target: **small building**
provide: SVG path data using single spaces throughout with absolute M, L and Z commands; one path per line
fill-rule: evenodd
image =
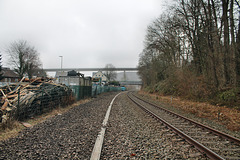
M 90 78 L 88 77 L 84 77 L 84 74 L 78 73 L 76 71 L 72 70 L 73 71 L 65 72 L 57 72 L 55 77 L 56 79 L 56 83 L 60 83 L 64 84 L 68 86 L 78 85 L 79 86 L 89 86 L 93 85 L 91 83 L 91 76 Z
M 83 99 L 83 98 L 87 97 L 91 97 L 92 91 L 92 84 L 91 77 L 84 77 L 84 75 L 80 73 L 75 72 L 77 71 L 71 70 L 73 71 L 65 72 L 57 72 L 55 78 L 56 76 L 56 82 L 59 83 L 65 84 L 65 85 L 70 87 L 72 90 L 77 100 Z
M 64 71 L 57 71 L 55 75 L 55 81 L 56 83 L 60 83 L 60 77 L 67 77 L 68 73 Z
M 14 83 L 18 82 L 19 78 L 18 74 L 14 72 L 14 71 L 9 68 L 7 68 L 3 67 L 2 69 L 2 73 L 1 71 L 3 79 L 0 80 L 0 82 Z
M 94 79 L 96 79 L 100 81 L 98 82 L 105 83 L 108 81 L 108 80 L 106 76 L 100 71 L 99 71 L 95 73 L 94 72 L 92 77 L 94 81 Z

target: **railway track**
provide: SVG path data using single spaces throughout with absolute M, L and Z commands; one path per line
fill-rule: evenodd
M 240 139 L 231 136 L 221 132 L 199 123 L 177 114 L 165 109 L 150 102 L 144 100 L 138 97 L 131 92 L 129 92 L 128 97 L 136 104 L 153 117 L 157 119 L 167 126 L 167 127 L 175 132 L 184 139 L 197 148 L 203 153 L 207 155 L 209 158 L 214 159 L 240 159 Z

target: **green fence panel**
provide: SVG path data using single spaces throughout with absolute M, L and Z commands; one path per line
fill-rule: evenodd
M 121 91 L 121 87 L 117 86 L 99 86 L 95 85 L 97 86 L 92 86 L 91 89 L 91 91 L 89 91 L 89 95 L 91 92 L 91 96 L 94 97 L 95 97 L 100 94 L 104 92 L 117 91 Z
M 110 90 L 110 88 L 108 86 L 104 86 L 104 92 L 109 92 Z
M 84 86 L 79 86 L 80 99 L 84 99 Z
M 80 95 L 79 88 L 80 90 L 79 86 L 75 85 L 71 85 L 73 86 L 69 86 L 72 90 L 74 95 L 76 98 L 76 100 L 80 100 Z
M 86 86 L 70 85 L 72 86 L 68 86 L 72 89 L 74 95 L 76 98 L 76 100 L 85 99 L 83 98 L 91 97 L 95 97 L 100 94 L 104 92 L 108 92 L 112 91 L 116 92 L 117 91 L 121 91 L 121 87 L 117 86 Z
M 91 95 L 92 91 L 92 86 L 82 86 L 83 88 L 83 96 L 84 98 L 91 97 L 92 93 Z
M 73 93 L 76 98 L 76 100 L 85 99 L 83 98 L 91 97 L 92 95 L 92 86 L 85 86 L 71 85 L 70 88 L 72 89 Z

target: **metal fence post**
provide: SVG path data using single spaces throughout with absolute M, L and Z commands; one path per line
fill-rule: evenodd
M 19 113 L 20 109 L 20 87 L 18 90 L 18 99 L 17 112 L 17 120 L 19 120 L 19 115 L 20 117 Z M 24 111 L 24 113 L 25 113 L 25 112 Z
M 95 93 L 94 97 L 96 98 L 97 94 L 97 87 L 96 85 Z
M 43 97 L 44 87 L 44 83 L 42 83 L 42 88 L 41 93 L 42 91 L 41 96 L 40 100 L 41 99 L 40 113 L 41 115 L 43 111 Z

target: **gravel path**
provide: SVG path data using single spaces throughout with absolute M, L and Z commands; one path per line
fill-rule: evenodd
M 104 144 L 102 152 L 101 159 L 208 159 L 198 151 L 172 132 L 163 126 L 157 121 L 150 117 L 144 112 L 134 104 L 127 98 L 126 94 L 122 94 L 117 97 L 112 108 L 108 125 L 105 135 Z
M 104 118 L 107 109 L 112 99 L 117 93 L 105 93 L 98 96 L 98 97 L 87 103 L 74 108 L 62 115 L 58 115 L 44 122 L 29 129 L 25 129 L 18 137 L 10 139 L 6 141 L 0 142 L 0 159 L 90 159 L 91 154 L 97 135 L 101 128 L 101 124 Z

